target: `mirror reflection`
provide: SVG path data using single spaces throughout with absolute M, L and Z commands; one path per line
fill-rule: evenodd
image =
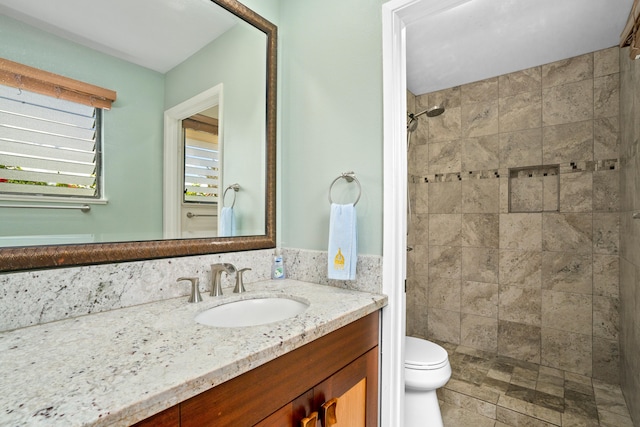
M 118 1 L 87 5 L 82 1 L 47 2 L 18 0 L 0 0 L 0 26 L 2 34 L 0 57 L 114 91 L 118 95 L 110 110 L 103 110 L 93 173 L 102 188 L 97 198 L 44 196 L 0 190 L 1 206 L 56 205 L 62 206 L 89 205 L 91 210 L 0 207 L 0 247 L 78 243 L 117 242 L 184 238 L 254 236 L 266 235 L 266 195 L 267 38 L 265 33 L 210 2 Z M 0 123 L 0 140 L 14 139 Z M 68 17 L 99 16 L 86 22 Z M 227 191 L 225 199 L 220 196 L 234 183 L 239 189 Z M 232 208 L 232 223 L 228 219 L 228 207 Z M 190 121 L 195 118 L 203 123 L 196 126 Z M 10 162 L 4 157 L 0 165 Z

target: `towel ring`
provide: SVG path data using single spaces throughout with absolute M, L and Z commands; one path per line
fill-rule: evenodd
M 346 172 L 341 174 L 341 175 L 334 179 L 330 186 L 328 198 L 330 203 L 333 204 L 332 197 L 331 199 L 331 194 L 334 184 L 340 179 L 345 179 L 348 183 L 355 181 L 358 186 L 358 195 L 353 205 L 355 206 L 358 202 L 361 196 L 362 190 L 361 185 L 359 181 L 356 177 L 354 172 Z
M 232 208 L 234 207 L 236 199 L 236 194 L 239 190 L 240 189 L 240 185 L 236 183 L 231 185 L 230 185 L 224 190 L 222 200 L 222 206 L 225 207 L 225 200 L 226 194 L 229 189 L 233 189 L 234 190 L 233 195 L 233 199 L 231 207 Z

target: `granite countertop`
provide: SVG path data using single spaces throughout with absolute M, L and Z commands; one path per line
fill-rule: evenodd
M 204 302 L 192 305 L 183 297 L 74 318 L 0 333 L 0 426 L 127 426 L 224 382 L 312 341 L 383 307 L 388 300 L 382 295 L 348 290 L 287 279 L 246 284 L 247 292 L 239 295 L 226 288 L 223 297 L 211 297 L 203 292 Z M 220 328 L 201 325 L 193 320 L 197 313 L 225 302 L 274 294 L 291 296 L 310 302 L 309 308 L 302 314 L 291 319 L 264 325 L 239 328 Z

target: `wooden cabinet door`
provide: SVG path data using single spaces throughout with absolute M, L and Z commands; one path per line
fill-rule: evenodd
M 337 398 L 336 415 L 336 423 L 328 426 L 321 413 L 322 427 L 377 427 L 378 395 L 377 391 L 378 383 L 378 348 L 375 347 L 318 385 L 314 389 L 314 407 L 319 408 L 326 402 L 333 398 Z

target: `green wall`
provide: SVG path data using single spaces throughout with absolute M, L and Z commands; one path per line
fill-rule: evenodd
M 358 216 L 359 254 L 382 254 L 382 189 L 383 185 L 382 106 L 382 45 L 381 0 L 308 0 L 281 0 L 279 29 L 281 42 L 281 84 L 280 135 L 282 148 L 281 179 L 281 223 L 280 238 L 282 246 L 318 250 L 327 250 L 329 215 L 328 193 L 331 182 L 342 172 L 354 171 L 362 185 L 362 196 L 357 206 Z M 332 195 L 335 202 L 352 202 L 356 196 L 349 193 L 356 185 L 335 185 Z
M 159 238 L 162 234 L 162 172 L 164 77 L 158 73 L 111 57 L 40 31 L 2 15 L 0 19 L 0 57 L 115 90 L 118 97 L 111 110 L 104 113 L 103 137 L 105 194 L 109 204 L 93 206 L 90 214 L 73 211 L 23 209 L 1 209 L 0 236 L 12 235 L 67 234 L 94 234 L 96 240 L 134 240 Z M 158 184 L 158 190 L 149 187 L 149 182 Z

